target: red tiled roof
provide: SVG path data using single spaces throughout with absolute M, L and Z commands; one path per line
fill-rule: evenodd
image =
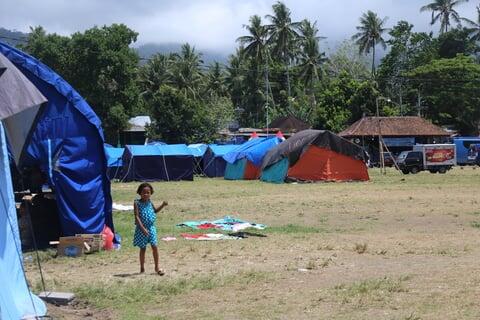
M 450 136 L 450 133 L 426 120 L 420 117 L 414 116 L 407 116 L 405 117 L 364 117 L 353 124 L 348 128 L 337 135 L 344 137 L 367 136 L 375 136 L 379 135 L 379 126 L 381 135 L 386 136 Z

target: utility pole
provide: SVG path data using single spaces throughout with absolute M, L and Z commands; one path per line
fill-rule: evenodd
M 404 115 L 403 110 L 403 104 L 402 89 L 402 85 L 400 84 L 399 92 L 399 96 L 400 110 L 400 115 L 402 116 Z
M 421 90 L 417 89 L 417 95 L 418 93 L 417 102 L 417 114 L 420 118 L 421 114 L 421 98 L 420 91 Z
M 267 139 L 269 135 L 269 114 L 268 116 L 269 108 L 268 102 L 269 100 L 269 84 L 268 65 L 269 60 L 268 57 L 269 57 L 268 53 L 268 49 L 265 47 L 265 95 L 266 103 L 265 105 L 266 119 Z
M 377 97 L 376 100 L 376 115 L 378 123 L 378 139 L 379 151 L 380 167 L 382 174 L 386 174 L 385 166 L 384 161 L 383 147 L 381 131 L 381 120 L 379 116 L 379 100 L 382 99 L 386 99 L 382 97 Z

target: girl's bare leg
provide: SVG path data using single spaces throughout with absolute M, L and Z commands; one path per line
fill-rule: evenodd
M 164 274 L 163 270 L 159 269 L 159 258 L 157 246 L 152 245 L 152 251 L 154 260 L 155 268 L 155 272 L 159 274 L 159 275 L 163 275 Z
M 139 256 L 140 264 L 140 273 L 144 273 L 145 271 L 144 265 L 145 261 L 145 256 L 146 248 L 140 248 Z

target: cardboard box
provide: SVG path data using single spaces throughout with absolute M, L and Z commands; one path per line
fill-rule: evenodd
M 101 250 L 103 246 L 103 235 L 101 234 L 77 234 L 74 236 L 82 238 L 83 240 L 87 245 L 88 246 L 85 246 L 90 248 L 84 252 L 87 253 L 97 252 Z
M 58 246 L 57 248 L 58 256 L 62 256 L 77 257 L 83 255 L 84 251 L 84 240 L 80 237 L 60 237 Z

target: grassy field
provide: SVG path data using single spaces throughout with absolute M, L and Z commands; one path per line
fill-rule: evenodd
M 154 201 L 168 200 L 169 206 L 159 214 L 158 228 L 159 236 L 175 236 L 190 231 L 174 227 L 184 220 L 215 219 L 228 215 L 269 226 L 262 233 L 268 237 L 250 237 L 242 240 L 204 241 L 179 240 L 159 243 L 161 265 L 167 272 L 164 278 L 154 275 L 150 249 L 147 253 L 147 274 L 138 274 L 138 250 L 131 245 L 134 226 L 132 212 L 114 213 L 115 225 L 123 240 L 121 250 L 90 255 L 78 258 L 52 258 L 51 252 L 41 252 L 47 290 L 73 291 L 78 297 L 76 304 L 66 308 L 49 306 L 50 314 L 61 319 L 357 319 L 480 319 L 480 208 L 479 203 L 480 169 L 458 167 L 444 175 L 425 173 L 414 175 L 401 175 L 393 170 L 382 176 L 377 170 L 370 170 L 371 182 L 361 183 L 268 184 L 257 181 L 233 181 L 199 178 L 192 182 L 155 183 Z M 112 188 L 115 203 L 132 204 L 138 183 L 113 183 Z M 28 278 L 35 290 L 41 289 L 38 271 L 33 262 L 26 265 Z

